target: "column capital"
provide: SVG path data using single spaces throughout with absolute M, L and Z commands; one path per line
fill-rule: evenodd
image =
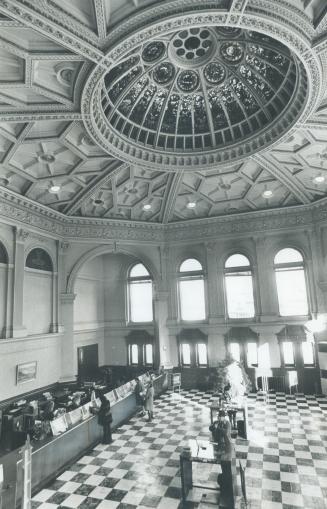
M 254 238 L 256 247 L 259 249 L 265 249 L 267 245 L 267 237 L 263 235 L 259 235 L 261 236 L 255 236 Z
M 24 243 L 28 236 L 29 236 L 29 232 L 21 228 L 20 228 L 16 230 L 16 242 L 23 243 Z
M 216 252 L 217 244 L 217 242 L 215 241 L 207 241 L 209 242 L 205 242 L 205 246 L 207 253 L 211 254 Z
M 60 295 L 60 299 L 62 304 L 66 304 L 73 303 L 75 299 L 76 295 L 75 293 L 61 293 Z
M 169 297 L 169 292 L 167 291 L 159 291 L 154 293 L 154 300 L 157 301 L 167 301 Z
M 285 326 L 285 324 L 279 324 L 257 324 L 249 325 L 249 328 L 254 332 L 258 334 L 264 334 L 275 335 L 279 333 Z
M 69 249 L 70 245 L 69 243 L 64 241 L 60 241 L 59 244 L 59 253 L 62 254 L 66 254 L 67 250 Z

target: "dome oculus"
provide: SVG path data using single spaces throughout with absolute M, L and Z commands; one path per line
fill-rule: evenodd
M 213 161 L 226 163 L 246 156 L 273 142 L 287 132 L 301 114 L 307 100 L 307 76 L 303 64 L 286 46 L 267 35 L 248 30 L 229 27 L 203 27 L 186 29 L 163 35 L 134 49 L 133 53 L 121 58 L 103 77 L 97 89 L 102 113 L 95 118 L 99 136 L 106 137 L 108 146 L 122 147 L 120 139 L 128 144 L 128 153 L 140 154 L 134 157 L 144 159 L 144 152 L 176 155 L 215 154 Z

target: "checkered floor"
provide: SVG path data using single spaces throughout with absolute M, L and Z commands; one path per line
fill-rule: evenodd
M 33 497 L 32 508 L 44 509 L 67 508 L 92 509 L 139 509 L 214 508 L 214 493 L 199 489 L 193 489 L 184 505 L 180 501 L 179 454 L 189 438 L 209 439 L 209 404 L 212 397 L 210 393 L 183 390 L 180 395 L 167 392 L 155 401 L 155 420 L 149 424 L 144 418 L 135 417 L 116 431 L 113 445 L 99 445 L 91 452 L 72 465 L 50 485 Z M 262 508 L 266 509 L 327 508 L 327 398 L 301 395 L 294 396 L 278 393 L 265 402 L 258 394 L 248 398 L 249 418 L 249 440 L 236 439 L 237 456 L 246 468 L 246 478 L 248 502 L 247 507 L 253 509 Z M 212 472 L 208 479 L 215 480 L 217 474 Z

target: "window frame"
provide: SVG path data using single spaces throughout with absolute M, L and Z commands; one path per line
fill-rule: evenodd
M 279 249 L 275 253 L 273 259 L 273 266 L 276 289 L 277 302 L 278 306 L 278 313 L 280 317 L 284 318 L 293 317 L 308 316 L 310 313 L 310 297 L 309 293 L 310 289 L 304 255 L 301 250 L 296 247 L 290 246 L 286 246 Z M 303 271 L 304 281 L 306 293 L 306 297 L 307 311 L 305 314 L 281 314 L 281 310 L 277 279 L 277 272 L 286 272 L 294 270 L 301 270 Z M 275 260 L 278 254 L 285 249 L 291 249 L 295 251 L 301 255 L 302 261 L 276 263 Z
M 148 368 L 153 367 L 154 363 L 154 346 L 153 342 L 147 341 L 143 341 L 145 342 L 135 340 L 134 341 L 128 342 L 127 346 L 128 352 L 128 366 L 139 367 L 146 367 Z M 152 348 L 152 363 L 147 363 L 146 360 L 146 346 L 151 344 Z M 132 350 L 133 346 L 137 346 L 138 358 L 138 359 L 137 363 L 132 363 Z
M 280 342 L 280 353 L 282 362 L 282 366 L 286 369 L 290 369 L 295 370 L 293 369 L 297 367 L 296 356 L 296 352 L 295 348 L 296 342 L 291 340 L 290 338 L 286 338 L 285 340 L 281 341 Z M 287 363 L 285 362 L 284 345 L 286 343 L 288 343 L 292 345 L 293 359 L 293 363 Z
M 255 289 L 255 276 L 251 259 L 248 255 L 241 252 L 231 252 L 225 259 L 223 268 L 224 282 L 224 294 L 226 314 L 228 320 L 235 321 L 253 321 L 257 314 L 256 296 Z M 253 315 L 246 317 L 232 317 L 229 315 L 228 302 L 227 279 L 229 277 L 233 277 L 233 273 L 235 275 L 241 276 L 246 275 L 251 277 L 252 288 L 253 310 Z M 229 267 L 225 267 L 228 261 L 233 255 L 239 255 L 246 258 L 250 265 L 245 265 Z
M 183 368 L 188 368 L 192 367 L 192 353 L 191 342 L 184 341 L 180 343 L 180 348 L 179 346 L 180 352 L 180 363 Z M 189 364 L 184 362 L 183 347 L 183 345 L 187 345 L 189 346 L 190 354 L 190 362 Z
M 306 368 L 315 368 L 317 363 L 316 354 L 315 344 L 314 342 L 303 340 L 305 341 L 301 341 L 301 346 L 300 348 L 302 357 L 303 367 Z M 312 358 L 313 362 L 311 363 L 305 363 L 303 349 L 303 344 L 305 343 L 309 344 L 311 345 L 312 353 Z
M 187 257 L 182 260 L 179 264 L 177 274 L 177 283 L 178 305 L 178 311 L 179 321 L 184 323 L 190 323 L 195 322 L 199 323 L 207 321 L 207 311 L 208 307 L 207 302 L 207 298 L 205 272 L 202 264 L 197 258 L 193 257 Z M 186 319 L 182 317 L 182 295 L 180 283 L 184 281 L 202 281 L 203 286 L 204 310 L 204 317 L 199 319 L 194 320 L 190 319 Z M 201 267 L 201 270 L 187 271 L 181 271 L 180 269 L 184 262 L 188 260 L 193 260 L 193 259 L 197 261 Z
M 140 364 L 140 351 L 139 344 L 137 343 L 130 343 L 128 346 L 128 365 L 133 366 L 139 366 Z M 136 346 L 137 348 L 137 363 L 132 362 L 133 354 L 132 356 L 133 346 Z
M 181 367 L 186 369 L 193 368 L 201 368 L 201 369 L 209 367 L 208 354 L 208 346 L 207 342 L 200 338 L 197 340 L 184 340 L 179 343 L 179 363 Z M 206 364 L 200 364 L 199 362 L 198 345 L 203 343 L 206 347 Z M 185 364 L 183 356 L 183 345 L 188 345 L 190 350 L 190 364 Z
M 126 294 L 127 298 L 127 322 L 131 324 L 148 324 L 154 322 L 154 317 L 153 294 L 153 279 L 150 273 L 145 265 L 141 262 L 137 262 L 129 267 L 127 277 L 127 290 Z M 132 306 L 131 289 L 131 285 L 141 283 L 143 282 L 146 283 L 151 283 L 152 299 L 152 305 L 151 309 L 152 315 L 152 319 L 148 321 L 138 321 L 132 320 Z M 140 276 L 130 276 L 131 272 L 136 265 L 142 265 L 146 271 L 148 275 Z
M 244 367 L 249 369 L 258 367 L 258 349 L 259 345 L 258 341 L 254 338 L 252 339 L 247 339 L 243 341 L 235 339 L 228 340 L 227 349 L 229 354 L 231 358 L 237 362 L 240 362 Z M 256 345 L 257 355 L 257 364 L 249 364 L 248 359 L 248 343 L 252 343 Z M 234 359 L 233 354 L 232 356 L 231 345 L 236 343 L 239 347 L 239 352 L 240 360 Z
M 201 342 L 197 342 L 195 343 L 196 361 L 196 366 L 201 368 L 204 367 L 208 367 L 208 344 L 203 341 Z M 205 345 L 206 351 L 205 355 L 206 357 L 206 362 L 204 363 L 200 363 L 199 359 L 200 355 L 199 354 L 199 345 Z
M 153 366 L 154 362 L 154 352 L 153 343 L 145 342 L 147 343 L 143 343 L 143 365 L 147 367 Z M 152 350 L 151 352 L 152 362 L 150 363 L 147 362 L 147 354 L 146 350 L 148 345 L 150 345 Z

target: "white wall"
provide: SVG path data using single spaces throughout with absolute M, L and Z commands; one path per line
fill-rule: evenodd
M 82 330 L 93 329 L 103 327 L 104 313 L 104 297 L 103 274 L 103 261 L 101 256 L 100 256 L 83 265 L 76 280 L 74 292 L 76 296 L 74 304 L 74 330 Z
M 52 335 L 43 337 L 9 340 L 4 340 L 0 341 L 0 401 L 20 394 L 26 392 L 55 383 L 60 379 L 60 337 Z M 37 372 L 36 379 L 19 385 L 16 384 L 16 365 L 31 361 L 37 361 Z
M 44 272 L 32 269 L 25 268 L 24 277 L 23 315 L 23 323 L 27 330 L 28 335 L 49 333 L 52 319 L 52 273 Z

